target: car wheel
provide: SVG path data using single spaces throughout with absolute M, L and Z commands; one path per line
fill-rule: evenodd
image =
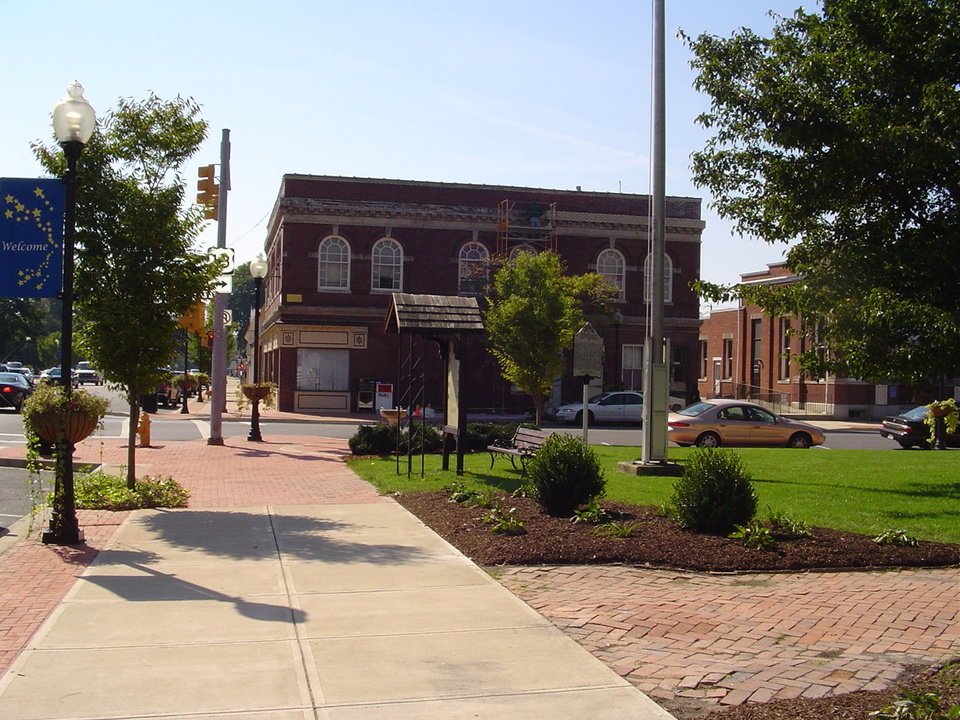
M 721 438 L 715 433 L 711 432 L 707 432 L 700 435 L 695 442 L 696 447 L 713 448 L 721 447 Z
M 898 439 L 897 442 L 902 448 L 907 450 L 912 449 L 913 443 L 910 441 L 902 439 Z
M 803 449 L 810 448 L 812 441 L 809 435 L 805 433 L 795 433 L 788 442 L 788 447 L 792 448 Z

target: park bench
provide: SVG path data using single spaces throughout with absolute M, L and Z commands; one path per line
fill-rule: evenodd
M 533 457 L 551 434 L 540 430 L 522 427 L 518 427 L 512 439 L 496 441 L 487 447 L 491 457 L 491 470 L 498 454 L 505 455 L 510 458 L 511 464 L 516 469 L 515 458 L 519 458 L 521 465 L 521 478 L 525 473 L 526 462 Z

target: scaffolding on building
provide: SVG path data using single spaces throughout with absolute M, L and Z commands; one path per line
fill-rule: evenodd
M 498 204 L 497 217 L 497 240 L 496 251 L 498 255 L 507 256 L 516 249 L 525 246 L 532 247 L 535 251 L 550 250 L 556 253 L 558 227 L 557 204 L 526 203 L 519 207 L 513 201 L 505 199 Z

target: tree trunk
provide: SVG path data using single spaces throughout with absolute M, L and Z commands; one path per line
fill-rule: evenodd
M 128 489 L 134 490 L 136 478 L 135 459 L 137 429 L 139 418 L 139 402 L 134 398 L 130 403 L 130 407 L 128 435 L 127 470 L 126 482 Z M 135 398 L 138 396 L 131 396 Z

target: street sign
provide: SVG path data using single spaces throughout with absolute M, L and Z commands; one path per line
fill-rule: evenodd
M 228 294 L 232 293 L 232 275 L 226 274 L 218 276 L 218 285 L 215 286 L 212 291 L 215 294 Z
M 229 326 L 232 322 L 232 310 L 228 309 L 225 309 L 222 314 L 222 324 L 225 326 Z
M 235 261 L 234 250 L 230 248 L 210 247 L 207 252 L 209 256 L 226 258 L 228 264 L 220 271 L 224 275 L 231 275 L 235 269 Z M 225 291 L 230 293 L 230 290 Z

